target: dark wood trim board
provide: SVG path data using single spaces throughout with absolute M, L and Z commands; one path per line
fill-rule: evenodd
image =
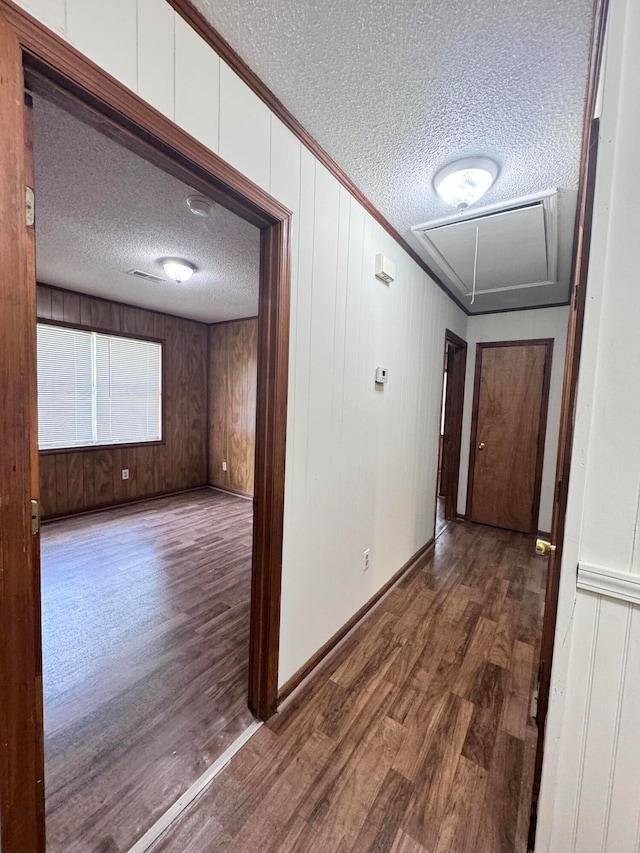
M 278 702 L 281 703 L 289 697 L 330 655 L 341 642 L 370 612 L 405 575 L 421 566 L 424 559 L 434 546 L 435 538 L 433 537 L 419 549 L 414 554 L 341 628 L 280 688 L 278 695 Z

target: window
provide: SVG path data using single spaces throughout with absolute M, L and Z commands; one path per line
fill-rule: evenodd
M 161 369 L 162 347 L 160 343 L 47 324 L 37 324 L 39 448 L 43 450 L 115 444 L 152 442 L 161 440 Z

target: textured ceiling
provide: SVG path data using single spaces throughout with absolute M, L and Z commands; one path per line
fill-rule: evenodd
M 452 213 L 436 195 L 431 183 L 435 173 L 443 164 L 459 158 L 483 154 L 496 160 L 502 169 L 497 182 L 480 204 L 491 204 L 555 188 L 559 189 L 560 285 L 478 297 L 474 310 L 557 302 L 567 296 L 591 21 L 591 0 L 387 0 L 192 0 L 196 6 L 418 252 L 426 257 L 410 227 Z
M 196 191 L 40 97 L 34 100 L 34 136 L 37 212 L 36 235 L 37 280 L 53 285 L 206 322 L 257 315 L 259 270 L 259 230 L 217 205 L 207 219 L 196 217 L 189 211 L 185 199 Z M 166 278 L 158 259 L 175 256 L 189 260 L 199 268 L 192 278 L 181 286 L 168 279 L 160 283 L 146 282 L 126 274 L 132 267 Z

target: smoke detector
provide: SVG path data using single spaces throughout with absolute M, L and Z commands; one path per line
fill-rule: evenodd
M 190 195 L 186 200 L 188 206 L 192 214 L 196 216 L 205 218 L 209 216 L 213 208 L 213 202 L 209 199 L 200 195 Z

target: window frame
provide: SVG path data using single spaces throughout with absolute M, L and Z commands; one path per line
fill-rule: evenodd
M 94 451 L 114 450 L 128 448 L 161 446 L 166 445 L 166 378 L 167 374 L 166 361 L 166 339 L 142 334 L 119 331 L 78 323 L 38 317 L 37 324 L 66 328 L 81 331 L 154 343 L 161 345 L 161 367 L 160 371 L 161 391 L 161 436 L 160 440 L 83 445 L 69 447 L 38 449 L 39 456 L 89 452 Z

